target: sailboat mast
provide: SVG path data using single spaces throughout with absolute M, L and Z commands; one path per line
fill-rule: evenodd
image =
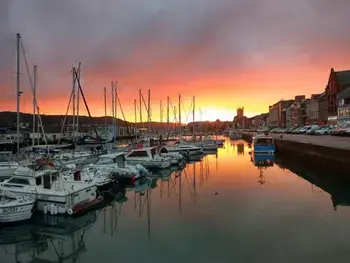
M 179 93 L 178 109 L 179 107 L 178 111 L 179 109 L 179 139 L 181 139 L 182 130 L 181 121 L 181 96 Z
M 163 113 L 162 100 L 160 100 L 160 122 L 163 123 Z
M 75 138 L 75 111 L 76 95 L 76 74 L 75 76 L 74 71 L 75 70 L 73 67 L 72 74 L 72 95 L 73 93 L 72 102 L 73 115 L 72 124 L 72 133 L 74 143 L 76 141 Z
M 115 105 L 114 101 L 115 97 L 114 86 L 113 80 L 111 83 L 112 95 L 112 123 L 113 139 L 114 144 L 116 140 L 115 138 L 116 136 L 115 125 L 115 108 L 114 103 Z
M 38 66 L 34 65 L 33 78 L 33 123 L 32 140 L 32 144 L 33 148 L 35 146 L 36 132 L 36 95 L 37 77 L 37 67 Z
M 167 130 L 169 130 L 169 123 L 170 115 L 169 117 L 170 109 L 169 111 L 170 106 L 169 108 L 170 104 L 170 99 L 168 95 L 167 100 Z
M 115 134 L 117 134 L 117 116 L 118 100 L 117 84 L 117 81 L 113 82 L 115 83 L 115 96 L 114 94 L 115 98 L 115 111 L 114 109 L 115 113 Z M 115 135 L 115 139 L 114 143 L 116 143 L 116 136 L 118 135 Z
M 134 129 L 135 139 L 137 140 L 136 124 L 137 122 L 137 101 L 138 100 L 134 99 L 134 123 L 135 121 L 134 125 Z
M 104 108 L 105 120 L 105 124 L 106 134 L 107 132 L 107 89 L 108 88 L 104 87 Z
M 19 153 L 20 147 L 19 137 L 20 131 L 19 133 L 20 119 L 20 97 L 21 93 L 20 88 L 20 45 L 21 37 L 19 33 L 17 33 L 17 74 L 16 78 L 17 94 L 17 134 L 17 153 Z
M 140 117 L 140 123 L 142 123 L 142 97 L 141 88 L 139 91 L 139 103 Z
M 195 139 L 195 96 L 193 96 L 193 139 Z
M 77 93 L 77 104 L 76 121 L 76 134 L 79 133 L 79 110 L 80 106 L 79 108 L 80 102 L 80 92 L 78 88 Z M 80 84 L 81 82 L 81 78 L 80 80 L 81 74 L 81 62 L 79 62 L 78 69 L 78 77 Z
M 148 110 L 147 108 L 148 116 L 148 132 L 150 132 L 151 128 L 151 115 L 150 100 L 151 92 L 149 88 L 148 93 Z

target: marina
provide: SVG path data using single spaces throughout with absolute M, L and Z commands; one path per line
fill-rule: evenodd
M 141 260 L 161 262 L 190 262 L 193 256 L 205 262 L 257 261 L 261 257 L 270 261 L 296 262 L 308 258 L 316 258 L 321 262 L 340 260 L 350 242 L 346 235 L 347 219 L 350 214 L 349 180 L 340 182 L 325 171 L 321 172 L 314 166 L 301 165 L 297 160 L 293 161 L 269 154 L 252 154 L 250 145 L 242 140 L 231 140 L 227 138 L 223 148 L 219 148 L 216 154 L 204 155 L 200 161 L 187 163 L 185 167 L 160 176 L 145 177 L 138 185 L 119 188 L 112 199 L 100 207 L 76 217 L 67 217 L 36 214 L 30 221 L 14 226 L 2 226 L 0 232 L 0 258 L 6 262 L 13 262 L 15 256 L 23 262 L 33 262 L 44 259 L 54 263 L 75 258 L 83 262 L 95 262 L 101 253 L 108 259 L 113 259 L 117 249 L 119 259 L 134 262 Z M 197 253 L 182 240 L 186 240 L 201 248 Z M 232 254 L 228 244 L 235 244 L 236 253 Z M 331 257 L 326 248 L 331 242 L 333 247 Z M 29 253 L 39 246 L 43 248 L 33 253 Z M 172 254 L 174 246 L 181 252 Z M 137 246 L 139 253 L 132 253 Z M 283 255 L 275 251 L 284 251 Z M 47 241 L 53 245 L 47 246 Z M 162 253 L 157 252 L 161 247 Z M 22 250 L 25 243 L 26 250 Z

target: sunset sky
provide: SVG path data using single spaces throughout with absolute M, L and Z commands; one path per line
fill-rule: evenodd
M 69 100 L 72 80 L 70 73 L 72 66 L 82 62 L 82 85 L 93 116 L 104 116 L 103 87 L 109 87 L 108 99 L 110 104 L 110 81 L 118 80 L 121 102 L 128 119 L 133 121 L 133 100 L 138 97 L 138 89 L 141 89 L 146 99 L 147 90 L 151 89 L 152 120 L 160 120 L 159 105 L 161 99 L 165 106 L 167 95 L 176 106 L 178 94 L 182 94 L 184 106 L 183 122 L 190 121 L 187 117 L 192 96 L 196 96 L 196 120 L 232 120 L 237 106 L 244 106 L 246 115 L 250 116 L 268 111 L 268 106 L 281 99 L 289 99 L 297 95 L 319 93 L 324 90 L 331 67 L 341 70 L 350 68 L 350 1 L 344 0 L 182 0 L 117 0 L 62 0 L 58 1 L 36 0 L 0 0 L 0 110 L 15 110 L 15 33 L 21 33 L 30 66 L 38 63 L 38 102 L 43 114 L 64 114 Z M 21 111 L 31 112 L 32 105 L 28 77 L 24 72 L 25 68 L 22 63 L 22 86 Z

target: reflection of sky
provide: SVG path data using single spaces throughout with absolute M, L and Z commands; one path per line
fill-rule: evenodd
M 128 201 L 123 204 L 118 204 L 100 212 L 98 220 L 86 235 L 86 251 L 80 257 L 81 262 L 101 262 L 102 254 L 105 259 L 123 262 L 250 262 L 339 262 L 348 255 L 350 240 L 347 233 L 350 229 L 348 222 L 350 211 L 347 207 L 341 207 L 337 212 L 333 211 L 332 203 L 329 194 L 312 187 L 310 183 L 287 170 L 282 170 L 277 165 L 264 169 L 265 185 L 258 184 L 259 169 L 251 163 L 248 145 L 244 144 L 245 155 L 238 155 L 236 146 L 226 143 L 225 148 L 219 150 L 217 159 L 215 155 L 208 155 L 201 163 L 189 164 L 179 177 L 172 176 L 170 181 L 157 181 L 157 187 L 150 192 L 148 215 L 147 210 L 147 194 L 140 196 L 128 191 Z M 150 241 L 148 235 L 148 218 L 150 218 Z M 142 213 L 139 217 L 140 200 Z
M 102 234 L 100 225 L 103 221 L 102 217 L 92 233 L 102 241 L 97 247 L 90 242 L 90 249 L 96 251 L 95 255 L 103 253 L 112 257 L 112 251 L 117 254 L 117 259 L 133 261 L 140 260 L 159 262 L 232 262 L 236 260 L 240 262 L 295 262 L 299 260 L 316 260 L 323 262 L 343 257 L 350 242 L 346 232 L 350 228 L 347 221 L 350 211 L 346 208 L 334 213 L 330 197 L 327 193 L 312 191 L 311 184 L 286 170 L 282 170 L 276 166 L 267 168 L 264 172 L 266 183 L 262 185 L 258 184 L 259 169 L 250 162 L 250 154 L 238 155 L 236 148 L 226 142 L 225 149 L 219 149 L 218 160 L 215 155 L 207 156 L 202 163 L 191 164 L 182 172 L 181 213 L 179 209 L 179 178 L 173 178 L 169 184 L 170 196 L 168 196 L 168 182 L 158 182 L 158 187 L 152 191 L 151 202 L 151 238 L 148 242 L 147 229 L 147 216 L 146 211 L 140 219 L 134 208 L 132 195 L 126 204 L 121 215 L 117 234 L 113 237 Z M 196 195 L 194 199 L 194 177 L 193 173 L 194 165 L 196 172 Z M 92 259 L 91 254 L 88 250 L 84 259 Z M 250 150 L 245 143 L 245 151 L 247 154 Z M 134 247 L 137 253 L 129 253 Z M 205 174 L 206 169 L 209 169 L 209 175 Z M 201 176 L 201 168 L 205 173 Z

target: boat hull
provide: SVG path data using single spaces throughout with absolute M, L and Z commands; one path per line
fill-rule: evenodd
M 33 210 L 35 202 L 34 201 L 26 204 L 21 204 L 13 206 L 5 207 L 1 207 L 0 205 L 0 223 L 11 223 L 29 220 L 33 214 Z

